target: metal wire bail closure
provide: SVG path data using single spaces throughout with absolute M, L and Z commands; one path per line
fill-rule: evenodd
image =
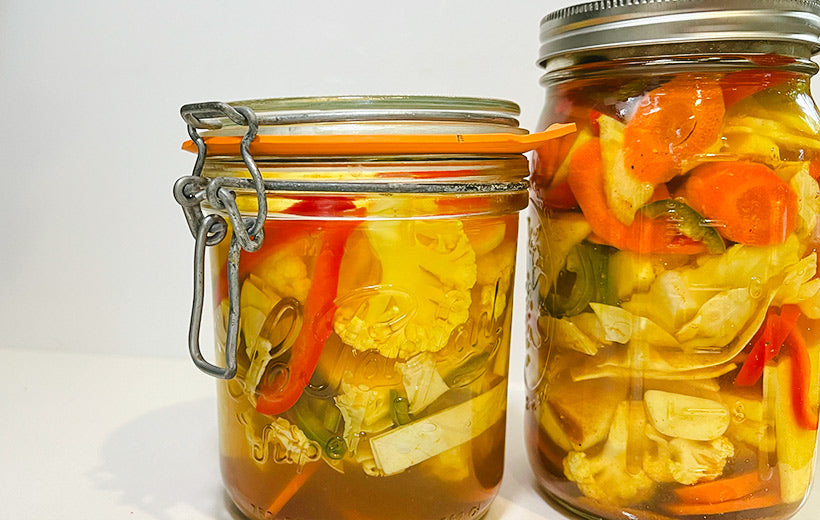
M 216 183 L 209 183 L 202 175 L 206 154 L 206 145 L 196 128 L 210 127 L 183 111 L 182 115 L 188 124 L 188 133 L 197 147 L 197 158 L 191 175 L 178 179 L 173 190 L 175 198 L 182 208 L 190 230 L 195 240 L 193 301 L 188 335 L 189 353 L 196 366 L 209 375 L 222 379 L 233 379 L 237 370 L 236 352 L 238 339 L 239 313 L 238 264 L 240 251 L 254 252 L 260 248 L 264 240 L 264 226 L 267 215 L 267 206 L 264 182 L 260 171 L 249 150 L 250 144 L 257 135 L 258 125 L 256 114 L 247 107 L 232 107 L 224 102 L 202 103 L 202 108 L 223 114 L 235 123 L 248 126 L 240 146 L 242 159 L 251 176 L 251 183 L 257 197 L 257 214 L 255 218 L 243 218 L 235 202 L 235 192 Z M 204 359 L 199 342 L 204 296 L 205 247 L 219 244 L 227 236 L 227 225 L 223 217 L 216 215 L 204 216 L 200 204 L 206 200 L 215 209 L 224 210 L 230 218 L 232 231 L 228 257 L 228 290 L 229 308 L 225 349 L 225 367 L 220 367 Z

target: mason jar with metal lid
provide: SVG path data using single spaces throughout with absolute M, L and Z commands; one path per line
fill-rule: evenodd
M 579 132 L 549 143 L 536 153 L 531 181 L 529 220 L 527 399 L 526 427 L 531 464 L 543 489 L 563 505 L 587 518 L 665 519 L 670 518 L 785 518 L 797 512 L 810 487 L 815 458 L 820 357 L 820 283 L 818 272 L 820 196 L 820 116 L 810 93 L 810 78 L 818 69 L 811 57 L 820 52 L 820 4 L 807 0 L 675 0 L 654 2 L 610 0 L 577 5 L 554 12 L 542 19 L 540 59 L 547 99 L 539 125 L 574 122 Z
M 527 203 L 527 151 L 573 129 L 569 126 L 531 135 L 517 125 L 515 103 L 488 99 L 421 97 L 348 97 L 280 99 L 187 105 L 181 109 L 192 140 L 183 147 L 198 153 L 193 175 L 180 179 L 174 189 L 195 238 L 195 298 L 189 338 L 192 359 L 206 372 L 219 378 L 218 395 L 221 467 L 225 488 L 240 511 L 252 519 L 410 519 L 477 518 L 483 515 L 499 489 L 503 465 L 507 376 L 518 214 Z M 210 245 L 218 361 L 205 361 L 198 339 L 204 296 L 205 248 Z

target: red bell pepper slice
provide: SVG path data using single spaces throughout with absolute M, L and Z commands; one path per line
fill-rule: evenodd
M 751 386 L 757 383 L 762 375 L 765 364 L 775 358 L 778 354 L 782 345 L 795 326 L 800 313 L 799 307 L 795 305 L 784 305 L 781 309 L 779 315 L 770 310 L 763 325 L 752 341 L 752 347 L 748 356 L 737 375 L 734 382 L 738 386 Z
M 810 382 L 812 370 L 810 357 L 803 337 L 797 329 L 793 329 L 786 338 L 786 342 L 791 359 L 792 381 L 792 403 L 796 421 L 801 428 L 812 430 L 818 430 L 818 417 L 817 412 L 813 410 L 809 398 Z
M 319 231 L 321 245 L 317 255 L 310 288 L 304 303 L 302 327 L 292 347 L 287 371 L 281 372 L 269 380 L 264 377 L 257 389 L 257 411 L 264 414 L 275 415 L 286 411 L 298 401 L 314 372 L 325 343 L 333 332 L 332 319 L 336 309 L 334 301 L 337 295 L 340 267 L 345 245 L 350 234 L 359 221 L 349 220 L 318 222 L 277 222 L 278 227 L 293 226 L 296 234 Z M 304 200 L 293 205 L 288 211 L 305 215 L 338 215 L 342 212 L 354 209 L 355 205 L 348 199 L 325 198 Z
M 733 105 L 745 98 L 755 94 L 771 87 L 785 82 L 794 77 L 794 74 L 789 72 L 776 70 L 771 70 L 749 69 L 728 74 L 720 80 L 720 85 L 723 93 L 724 105 L 728 107 Z

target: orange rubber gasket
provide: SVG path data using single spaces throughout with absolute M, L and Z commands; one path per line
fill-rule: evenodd
M 338 156 L 424 154 L 462 154 L 466 153 L 489 154 L 517 154 L 537 149 L 548 141 L 575 132 L 575 123 L 559 124 L 555 123 L 543 131 L 530 134 L 513 134 L 505 133 L 483 134 L 375 135 L 258 135 L 250 145 L 250 153 L 256 156 Z M 204 138 L 208 156 L 239 156 L 242 136 L 213 136 Z M 194 142 L 189 140 L 182 144 L 182 149 L 191 152 L 197 152 Z

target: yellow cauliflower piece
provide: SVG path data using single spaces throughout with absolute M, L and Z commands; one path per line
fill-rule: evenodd
M 437 352 L 445 346 L 453 330 L 468 319 L 471 300 L 470 290 L 475 284 L 477 275 L 476 256 L 459 220 L 417 220 L 383 221 L 376 220 L 363 225 L 373 251 L 381 266 L 381 279 L 377 286 L 368 288 L 364 298 L 343 298 L 335 315 L 334 330 L 345 343 L 360 351 L 374 349 L 387 358 L 407 358 L 419 352 Z
M 629 401 L 623 401 L 617 407 L 606 442 L 601 452 L 594 456 L 582 451 L 570 451 L 563 462 L 565 476 L 571 481 L 575 482 L 585 496 L 607 504 L 623 505 L 638 503 L 648 499 L 654 491 L 655 482 L 642 470 L 633 471 L 627 468 L 627 448 L 630 433 L 629 416 Z
M 391 427 L 389 391 L 387 388 L 371 389 L 364 385 L 349 384 L 346 380 L 342 380 L 340 393 L 334 399 L 335 403 L 342 415 L 344 422 L 344 429 L 343 438 L 347 444 L 350 453 L 355 454 L 363 433 L 376 433 Z
M 734 454 L 734 445 L 724 436 L 708 441 L 698 441 L 662 435 L 650 425 L 646 425 L 645 430 L 650 446 L 643 458 L 643 468 L 647 475 L 657 482 L 676 482 L 687 485 L 713 480 L 722 475 L 725 465 Z

